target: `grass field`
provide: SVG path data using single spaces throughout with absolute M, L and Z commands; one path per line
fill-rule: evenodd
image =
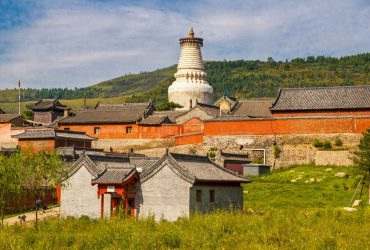
M 238 211 L 218 212 L 212 214 L 202 215 L 197 214 L 174 222 L 162 221 L 156 224 L 151 218 L 143 220 L 113 218 L 112 220 L 90 220 L 86 218 L 61 220 L 53 219 L 42 222 L 38 230 L 31 227 L 12 226 L 0 229 L 0 249 L 64 249 L 68 248 L 77 249 L 165 249 L 170 248 L 193 249 L 370 249 L 368 242 L 370 235 L 370 207 L 364 203 L 357 212 L 346 212 L 341 209 L 348 204 L 362 172 L 353 168 L 332 167 L 332 171 L 325 171 L 329 167 L 311 166 L 296 166 L 276 171 L 271 175 L 260 177 L 253 177 L 253 183 L 245 185 L 244 193 L 245 207 L 242 212 Z M 346 178 L 334 177 L 336 172 L 346 171 L 350 176 Z M 364 202 L 368 196 L 363 196 Z

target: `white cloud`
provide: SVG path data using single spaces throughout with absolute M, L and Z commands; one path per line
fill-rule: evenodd
M 20 79 L 29 87 L 68 87 L 82 86 L 119 76 L 129 72 L 136 72 L 164 67 L 177 63 L 179 51 L 177 38 L 185 35 L 189 26 L 194 26 L 195 32 L 205 39 L 204 56 L 205 60 L 240 59 L 265 59 L 269 56 L 282 60 L 299 56 L 316 55 L 323 54 L 337 56 L 370 51 L 370 4 L 360 1 L 288 1 L 204 1 L 195 3 L 183 2 L 175 2 L 173 8 L 148 7 L 145 3 L 139 6 L 108 3 L 48 6 L 44 14 L 29 22 L 27 26 L 22 26 L 0 33 L 0 51 L 4 51 L 0 58 L 0 88 L 11 87 Z

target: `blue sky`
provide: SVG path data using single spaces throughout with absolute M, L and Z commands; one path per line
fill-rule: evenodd
M 204 38 L 203 58 L 207 60 L 266 59 L 271 56 L 276 60 L 282 60 L 313 55 L 339 56 L 370 52 L 370 0 L 278 0 L 256 0 L 234 1 L 230 0 L 180 1 L 129 1 L 107 0 L 84 1 L 70 0 L 56 1 L 0 0 L 0 88 L 13 88 L 20 79 L 25 87 L 37 88 L 48 87 L 81 87 L 129 73 L 152 70 L 176 64 L 179 56 L 178 38 L 186 35 L 190 26 L 194 27 L 195 34 Z

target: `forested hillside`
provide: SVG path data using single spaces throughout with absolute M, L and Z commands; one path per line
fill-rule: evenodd
M 217 61 L 205 62 L 205 67 L 208 74 L 208 80 L 215 90 L 214 99 L 225 93 L 242 98 L 259 97 L 274 97 L 277 93 L 278 89 L 284 87 L 299 87 L 353 85 L 366 85 L 370 83 L 369 73 L 370 69 L 370 53 L 338 58 L 320 56 L 316 57 L 298 58 L 288 61 L 274 61 L 271 57 L 266 61 L 246 61 L 242 60 L 234 61 Z M 150 72 L 126 75 L 99 83 L 86 88 L 64 89 L 28 89 L 22 90 L 22 101 L 35 101 L 42 98 L 55 98 L 71 100 L 76 99 L 82 99 L 85 92 L 89 99 L 101 100 L 107 98 L 115 98 L 112 100 L 131 102 L 153 100 L 157 102 L 167 101 L 167 88 L 174 80 L 173 74 L 176 70 L 176 64 L 170 67 Z M 7 110 L 12 109 L 12 103 L 18 101 L 16 88 L 11 90 L 0 90 L 0 108 L 3 104 Z

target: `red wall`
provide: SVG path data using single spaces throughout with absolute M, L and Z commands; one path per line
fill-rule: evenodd
M 28 149 L 32 152 L 36 152 L 42 150 L 49 151 L 53 151 L 55 148 L 55 141 L 52 139 L 39 139 L 35 140 L 27 139 L 28 140 L 19 139 L 18 144 L 19 145 L 21 149 Z
M 92 124 L 66 125 L 60 125 L 59 129 L 64 130 L 66 127 L 73 131 L 79 131 L 84 132 L 88 135 L 95 137 L 99 139 L 150 139 L 165 138 L 177 135 L 179 134 L 179 125 L 146 126 L 140 126 L 135 123 L 129 124 Z M 94 134 L 94 130 L 95 126 L 100 128 L 100 134 Z M 132 127 L 131 133 L 126 133 L 126 127 Z
M 201 143 L 203 142 L 203 138 L 204 134 L 202 133 L 193 133 L 195 134 L 180 135 L 175 137 L 175 144 L 176 146 L 180 145 L 193 144 Z
M 186 134 L 190 133 L 203 132 L 204 130 L 204 122 L 198 118 L 194 118 L 190 119 L 181 125 L 181 134 Z
M 368 128 L 370 128 L 370 117 L 365 117 L 361 118 L 357 117 L 358 118 L 314 118 L 310 119 L 304 118 L 293 118 L 271 119 L 254 119 L 239 121 L 205 121 L 204 134 L 206 136 L 221 135 L 258 135 L 281 134 L 314 134 L 337 133 L 362 133 Z

